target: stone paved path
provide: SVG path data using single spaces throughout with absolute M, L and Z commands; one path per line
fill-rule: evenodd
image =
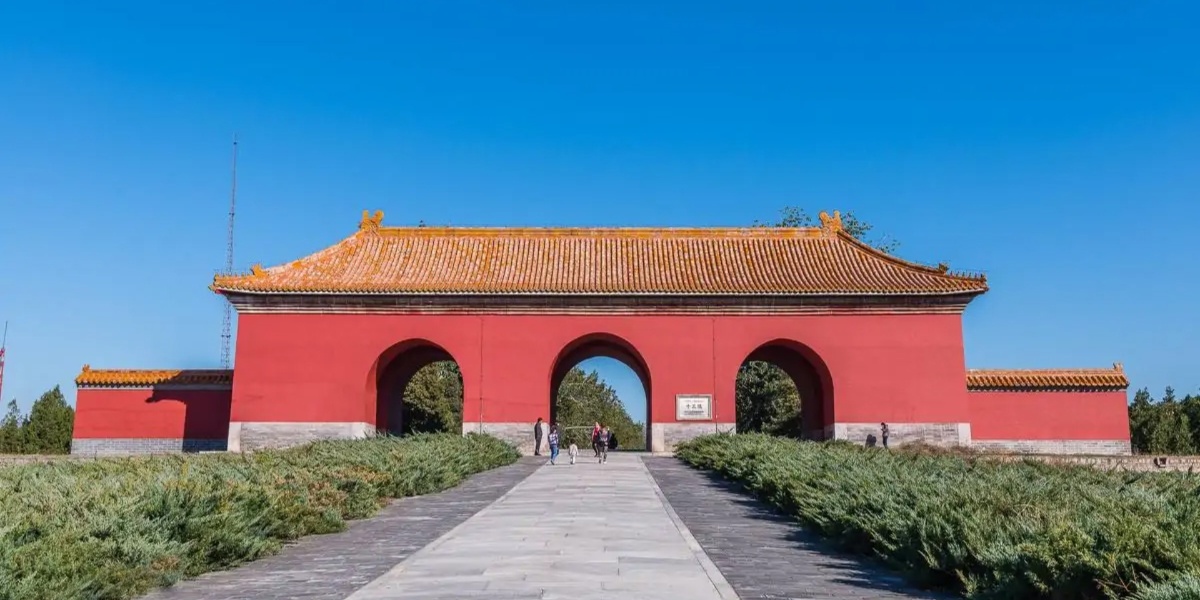
M 350 600 L 462 598 L 508 599 L 513 598 L 635 600 L 711 600 L 737 597 L 685 529 L 680 527 L 638 455 L 614 454 L 604 466 L 590 460 L 541 468 L 498 501 L 352 596 Z
M 643 460 L 674 510 L 742 599 L 845 599 L 902 600 L 946 598 L 939 595 L 910 589 L 895 575 L 855 558 L 840 555 L 772 508 L 738 491 L 735 486 L 716 477 L 691 468 L 675 458 L 647 457 Z
M 543 464 L 541 459 L 527 458 L 516 464 L 475 475 L 458 487 L 440 493 L 398 500 L 383 509 L 372 518 L 354 522 L 343 532 L 302 538 L 278 554 L 228 571 L 209 573 L 146 596 L 147 600 L 261 600 L 302 598 L 309 600 L 342 600 L 493 502 Z
M 394 502 L 373 518 L 353 523 L 346 532 L 305 538 L 273 556 L 230 571 L 208 574 L 145 597 L 154 600 L 316 599 L 323 600 L 441 599 L 446 598 L 616 600 L 849 599 L 898 600 L 934 599 L 943 597 L 906 588 L 897 577 L 862 561 L 832 552 L 789 520 L 720 479 L 692 469 L 676 459 L 614 453 L 604 466 L 585 459 L 576 465 L 544 465 L 544 459 L 528 457 L 517 464 L 474 476 L 457 488 L 437 494 Z

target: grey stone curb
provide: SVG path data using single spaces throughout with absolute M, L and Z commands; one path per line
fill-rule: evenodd
M 730 600 L 740 600 L 740 596 L 733 589 L 719 569 L 712 561 L 673 508 L 646 465 L 642 462 L 644 473 L 664 507 L 669 517 L 691 550 L 696 559 L 701 565 L 721 597 Z

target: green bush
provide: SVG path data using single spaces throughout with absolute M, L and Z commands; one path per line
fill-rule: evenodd
M 242 454 L 184 455 L 58 462 L 0 468 L 0 600 L 128 598 L 181 579 L 233 566 L 277 551 L 283 542 L 310 534 L 343 530 L 346 520 L 371 516 L 386 499 L 430 493 L 453 487 L 471 474 L 515 462 L 519 455 L 512 447 L 490 436 L 437 434 L 400 438 L 382 437 L 363 440 L 323 441 L 292 449 Z
M 1135 600 L 1200 600 L 1200 576 L 1193 574 L 1185 574 L 1175 578 L 1161 582 L 1151 583 L 1141 586 L 1135 596 Z
M 695 467 L 714 470 L 797 518 L 802 523 L 847 550 L 877 556 L 919 586 L 954 590 L 970 598 L 988 599 L 1157 598 L 1200 598 L 1200 476 L 1181 473 L 1145 474 L 1103 471 L 1080 466 L 1055 466 L 1035 461 L 1003 462 L 963 455 L 894 451 L 826 443 L 804 442 L 758 435 L 712 435 L 690 441 L 676 448 L 676 455 Z

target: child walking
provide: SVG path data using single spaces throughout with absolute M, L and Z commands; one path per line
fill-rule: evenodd
M 551 455 L 550 460 L 550 464 L 555 465 L 557 457 L 559 453 L 559 435 L 557 425 L 556 425 L 551 425 L 549 433 L 547 437 Z
M 570 459 L 570 464 L 575 464 L 579 451 L 578 446 L 573 442 L 569 445 L 568 452 Z

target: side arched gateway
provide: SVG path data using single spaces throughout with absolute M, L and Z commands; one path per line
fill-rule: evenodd
M 760 345 L 747 355 L 739 369 L 735 390 L 735 409 L 737 413 L 737 431 L 742 432 L 760 431 L 817 440 L 832 437 L 834 392 L 833 380 L 825 363 L 811 348 L 795 340 L 777 339 Z M 791 395 L 774 388 L 791 383 L 797 397 L 795 407 L 764 407 L 759 403 Z M 779 382 L 779 371 L 790 381 Z M 765 422 L 772 419 L 776 422 Z
M 461 432 L 463 419 L 463 383 L 458 364 L 452 355 L 441 346 L 425 339 L 412 339 L 394 345 L 383 352 L 372 367 L 375 425 L 377 432 L 395 435 L 424 432 Z

